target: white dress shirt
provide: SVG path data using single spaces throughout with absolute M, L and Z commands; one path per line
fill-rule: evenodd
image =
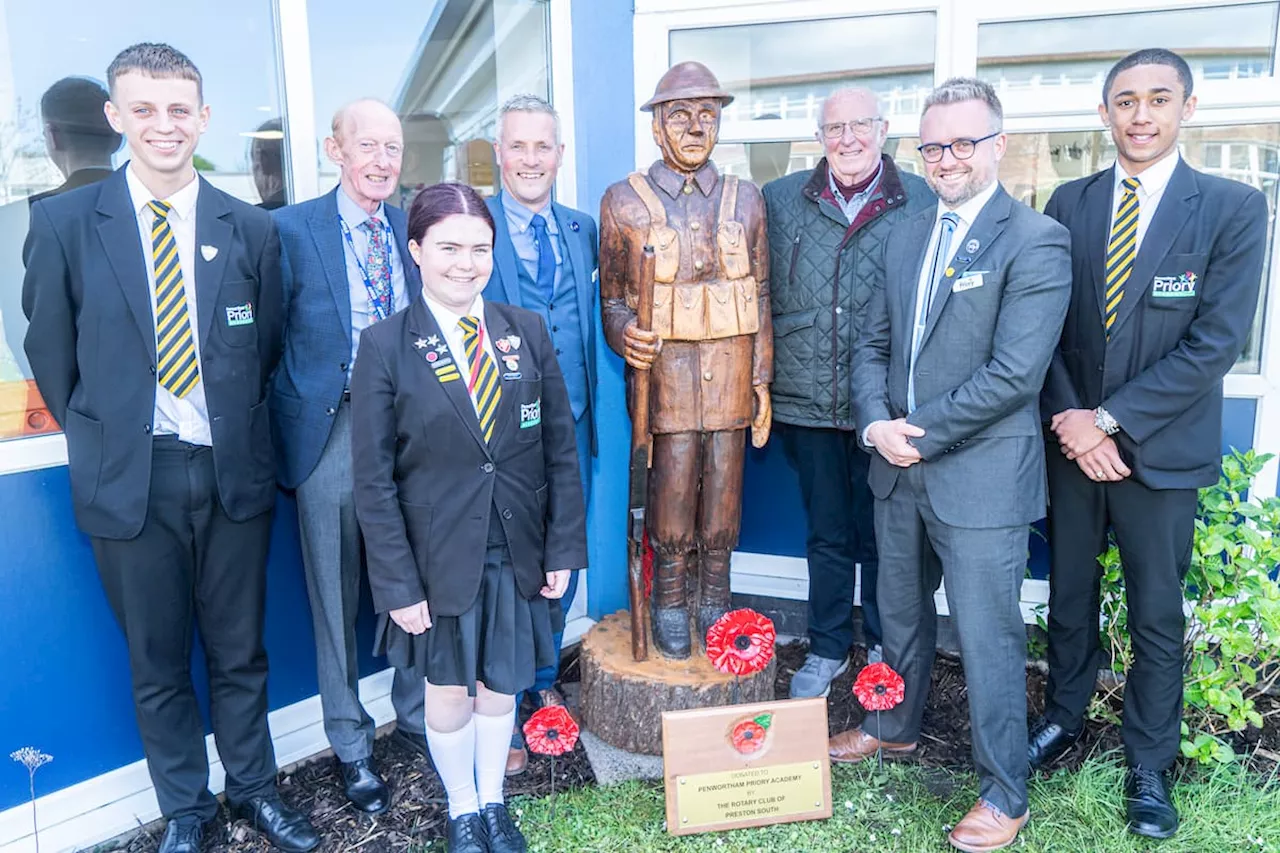
M 968 233 L 979 214 L 998 189 L 1000 182 L 994 181 L 977 195 L 953 209 L 940 200 L 936 208 L 934 225 L 923 258 L 922 266 L 918 274 L 916 298 L 913 303 L 912 326 L 920 313 L 922 299 L 926 299 L 931 283 L 929 279 L 933 257 L 941 231 L 940 224 L 944 214 L 953 213 L 958 220 L 951 238 L 949 253 L 942 266 L 943 271 L 964 244 Z M 866 439 L 870 424 L 863 431 L 863 442 L 868 446 L 875 446 Z M 913 368 L 907 380 L 913 384 L 914 374 Z M 908 337 L 908 347 L 913 347 L 914 337 Z
M 1136 177 L 1139 181 L 1139 186 L 1136 190 L 1139 207 L 1139 217 L 1136 235 L 1135 254 L 1140 249 L 1142 242 L 1170 179 L 1179 162 L 1180 156 L 1176 146 L 1165 157 L 1149 166 Z M 1108 236 L 1124 194 L 1122 182 L 1129 177 L 1117 160 L 1114 167 L 1112 214 L 1108 229 Z
M 204 368 L 201 358 L 195 274 L 196 212 L 200 181 L 196 176 L 185 186 L 165 199 L 156 199 L 137 176 L 130 164 L 126 171 L 126 180 L 137 222 L 148 280 L 154 340 L 156 308 L 155 272 L 151 236 L 156 217 L 147 204 L 153 200 L 166 201 L 172 206 L 167 218 L 176 242 L 189 323 L 197 360 L 200 366 L 200 379 L 184 398 L 178 398 L 157 382 L 152 428 L 153 435 L 174 434 L 182 441 L 211 447 L 212 439 L 203 380 Z
M 470 363 L 467 357 L 464 341 L 464 333 L 459 323 L 463 316 L 479 317 L 484 349 L 494 361 L 495 368 L 501 373 L 501 367 L 496 358 L 484 313 L 484 302 L 481 295 L 477 294 L 469 309 L 463 314 L 456 313 L 428 296 L 424 287 L 422 292 L 424 301 L 441 329 L 453 360 L 463 378 L 464 382 L 469 380 L 470 370 Z M 472 395 L 473 406 L 476 400 Z

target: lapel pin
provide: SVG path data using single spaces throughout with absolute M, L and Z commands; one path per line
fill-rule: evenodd
M 976 253 L 980 247 L 980 242 L 976 239 L 970 239 L 966 244 L 965 249 L 967 253 L 972 254 Z
M 200 247 L 203 259 L 208 262 L 213 260 L 218 255 L 218 247 L 211 245 L 205 244 Z
M 510 343 L 504 338 L 499 338 L 494 341 L 495 345 L 500 352 L 505 353 L 510 352 Z
M 514 372 L 519 370 L 519 362 L 517 358 L 508 356 L 503 359 L 505 365 L 508 371 Z
M 425 341 L 425 345 L 429 345 L 433 346 L 437 345 L 440 341 L 438 336 L 433 334 L 428 337 Z
M 434 351 L 431 351 L 426 354 L 425 358 L 429 363 L 434 362 L 439 358 L 439 354 Z
M 579 223 L 576 221 L 570 221 L 570 230 L 577 233 L 580 229 Z
M 518 350 L 521 343 L 521 338 L 516 335 L 509 335 L 505 338 L 509 343 L 512 350 Z
M 428 341 L 420 337 L 414 344 L 415 348 L 422 350 L 428 346 Z
M 953 267 L 949 266 L 944 271 L 945 275 L 949 277 L 953 275 L 955 271 Z

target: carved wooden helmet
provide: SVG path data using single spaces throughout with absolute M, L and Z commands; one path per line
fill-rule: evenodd
M 686 61 L 673 66 L 662 76 L 657 85 L 653 97 L 640 107 L 641 111 L 651 111 L 655 105 L 676 100 L 689 99 L 718 98 L 724 106 L 734 101 L 734 96 L 723 89 L 714 74 L 702 63 L 694 61 Z

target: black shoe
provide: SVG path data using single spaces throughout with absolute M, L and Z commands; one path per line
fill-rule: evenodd
M 702 604 L 698 606 L 697 621 L 700 643 L 705 644 L 707 634 L 710 628 L 714 624 L 729 611 L 729 607 L 725 605 L 712 605 Z
M 500 802 L 483 806 L 482 815 L 488 831 L 490 853 L 527 853 L 527 842 L 513 822 L 505 805 Z
M 390 805 L 390 792 L 387 785 L 377 772 L 371 757 L 351 762 L 342 762 L 341 770 L 346 796 L 357 809 L 371 815 L 384 813 Z
M 1078 741 L 1083 732 L 1083 727 L 1075 730 L 1069 730 L 1041 716 L 1031 727 L 1028 740 L 1028 758 L 1031 770 L 1048 764 L 1062 755 Z
M 447 849 L 448 853 L 489 853 L 488 834 L 484 819 L 478 813 L 469 813 L 454 819 L 448 819 L 448 838 Z
M 1175 834 L 1179 824 L 1178 814 L 1171 800 L 1166 772 L 1135 767 L 1130 769 L 1126 777 L 1125 787 L 1127 828 L 1131 833 L 1155 839 L 1167 839 Z
M 235 806 L 232 816 L 248 821 L 251 827 L 262 833 L 271 844 L 290 853 L 306 853 L 319 845 L 319 835 L 307 817 L 284 804 L 277 793 L 269 795 L 253 797 Z
M 191 817 L 183 817 L 168 821 L 168 825 L 159 847 L 158 853 L 199 853 L 203 835 L 203 825 L 199 818 Z
M 691 642 L 688 615 L 684 607 L 666 608 L 659 608 L 655 606 L 652 612 L 652 631 L 655 645 L 663 656 L 672 659 L 688 659 L 691 653 Z

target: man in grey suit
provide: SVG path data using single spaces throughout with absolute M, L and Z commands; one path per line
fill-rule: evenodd
M 369 325 L 409 305 L 421 290 L 418 271 L 408 252 L 406 214 L 386 201 L 397 191 L 404 145 L 400 121 L 394 112 L 380 101 L 360 100 L 342 107 L 333 118 L 332 136 L 324 141 L 327 155 L 341 170 L 340 185 L 322 197 L 279 209 L 272 213 L 280 233 L 286 315 L 285 352 L 271 385 L 271 425 L 282 487 L 296 489 L 301 543 L 316 642 L 318 679 L 326 734 L 341 764 L 346 795 L 359 810 L 376 815 L 389 807 L 390 795 L 373 762 L 374 722 L 358 700 L 356 627 L 363 556 L 354 502 L 349 381 L 360 334 Z M 397 740 L 426 756 L 424 681 L 397 669 L 391 695 L 397 716 Z
M 885 281 L 874 290 L 855 354 L 853 372 L 855 418 L 866 444 L 875 448 L 869 474 L 880 554 L 879 600 L 885 661 L 905 679 L 905 700 L 893 710 L 832 738 L 829 754 L 836 761 L 859 761 L 877 751 L 910 752 L 916 748 L 935 649 L 936 615 L 933 596 L 942 577 L 959 636 L 968 689 L 975 765 L 981 778 L 980 800 L 949 834 L 951 845 L 964 851 L 995 850 L 1011 844 L 1028 817 L 1025 694 L 1025 633 L 1018 600 L 1026 565 L 1027 525 L 1045 514 L 1044 460 L 1037 398 L 1065 315 L 1072 280 L 1067 229 L 1013 200 L 997 182 L 997 168 L 1006 146 L 1000 102 L 988 83 L 956 77 L 929 94 L 922 114 L 920 152 L 939 204 L 900 222 L 886 241 Z

